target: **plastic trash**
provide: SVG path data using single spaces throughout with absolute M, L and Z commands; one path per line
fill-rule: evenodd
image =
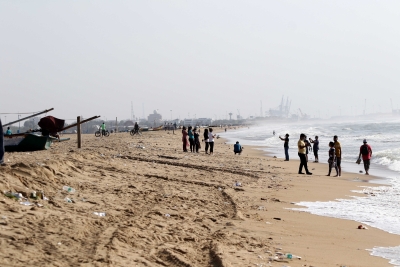
M 34 205 L 28 201 L 23 201 L 25 202 L 20 202 L 21 205 L 29 206 Z
M 68 192 L 71 193 L 75 193 L 75 189 L 71 187 L 67 186 L 63 186 L 63 190 Z
M 289 253 L 285 254 L 285 255 L 287 259 L 292 259 L 293 257 L 293 255 Z
M 222 188 L 220 187 L 217 189 L 220 191 L 222 191 Z
M 236 182 L 234 185 L 234 186 L 241 187 L 242 186 L 241 182 Z
M 170 214 L 165 214 L 165 217 L 170 217 Z
M 105 217 L 106 215 L 106 213 L 104 212 L 93 212 L 93 214 L 101 217 Z
M 18 200 L 22 198 L 23 197 L 21 193 L 17 193 L 7 192 L 3 194 L 6 194 L 4 195 L 10 198 L 16 198 Z
M 70 198 L 66 197 L 64 200 L 65 202 L 72 203 L 73 202 Z

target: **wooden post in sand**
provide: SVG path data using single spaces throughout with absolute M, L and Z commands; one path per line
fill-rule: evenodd
M 80 122 L 81 118 L 79 115 L 77 118 L 77 136 L 78 144 L 78 148 L 81 148 L 81 124 Z
M 118 125 L 117 116 L 116 119 L 116 134 L 118 131 Z

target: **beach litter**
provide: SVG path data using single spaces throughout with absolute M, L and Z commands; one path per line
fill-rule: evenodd
M 105 217 L 106 215 L 106 213 L 104 212 L 93 212 L 93 214 L 98 216 L 101 217 Z
M 361 229 L 367 230 L 368 228 L 367 227 L 363 225 L 360 225 L 356 228 Z
M 165 218 L 166 216 L 168 218 L 172 216 L 169 214 L 165 214 Z
M 235 182 L 234 186 L 241 187 L 242 186 L 241 182 Z
M 34 204 L 28 201 L 23 201 L 25 202 L 20 202 L 21 205 L 30 206 Z
M 23 196 L 21 193 L 20 193 L 4 192 L 4 195 L 9 198 L 13 198 L 18 200 L 24 197 Z
M 75 193 L 76 190 L 74 188 L 67 186 L 63 186 L 62 190 L 63 188 L 63 190 L 68 192 L 71 193 Z
M 73 203 L 75 202 L 71 199 L 67 197 L 63 200 L 66 202 L 69 203 Z

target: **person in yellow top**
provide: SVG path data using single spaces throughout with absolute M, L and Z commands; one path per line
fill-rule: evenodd
M 333 139 L 334 141 L 334 145 L 336 157 L 336 162 L 338 169 L 338 175 L 340 178 L 341 174 L 341 157 L 342 153 L 341 146 L 340 142 L 338 141 L 338 137 L 336 134 Z
M 301 171 L 303 170 L 303 165 L 307 175 L 312 175 L 312 173 L 308 170 L 306 154 L 307 149 L 307 145 L 305 144 L 304 139 L 306 138 L 305 134 L 301 134 L 298 143 L 298 155 L 300 159 L 300 163 L 299 170 L 298 174 L 305 174 Z

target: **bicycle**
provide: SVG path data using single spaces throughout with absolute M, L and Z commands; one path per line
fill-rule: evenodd
M 139 128 L 139 130 L 132 129 L 130 132 L 130 135 L 133 136 L 136 134 L 142 135 L 142 134 Z
M 102 130 L 99 130 L 95 132 L 95 136 L 98 137 L 102 136 Z M 108 137 L 110 134 L 108 130 L 105 130 L 105 132 L 104 136 Z

